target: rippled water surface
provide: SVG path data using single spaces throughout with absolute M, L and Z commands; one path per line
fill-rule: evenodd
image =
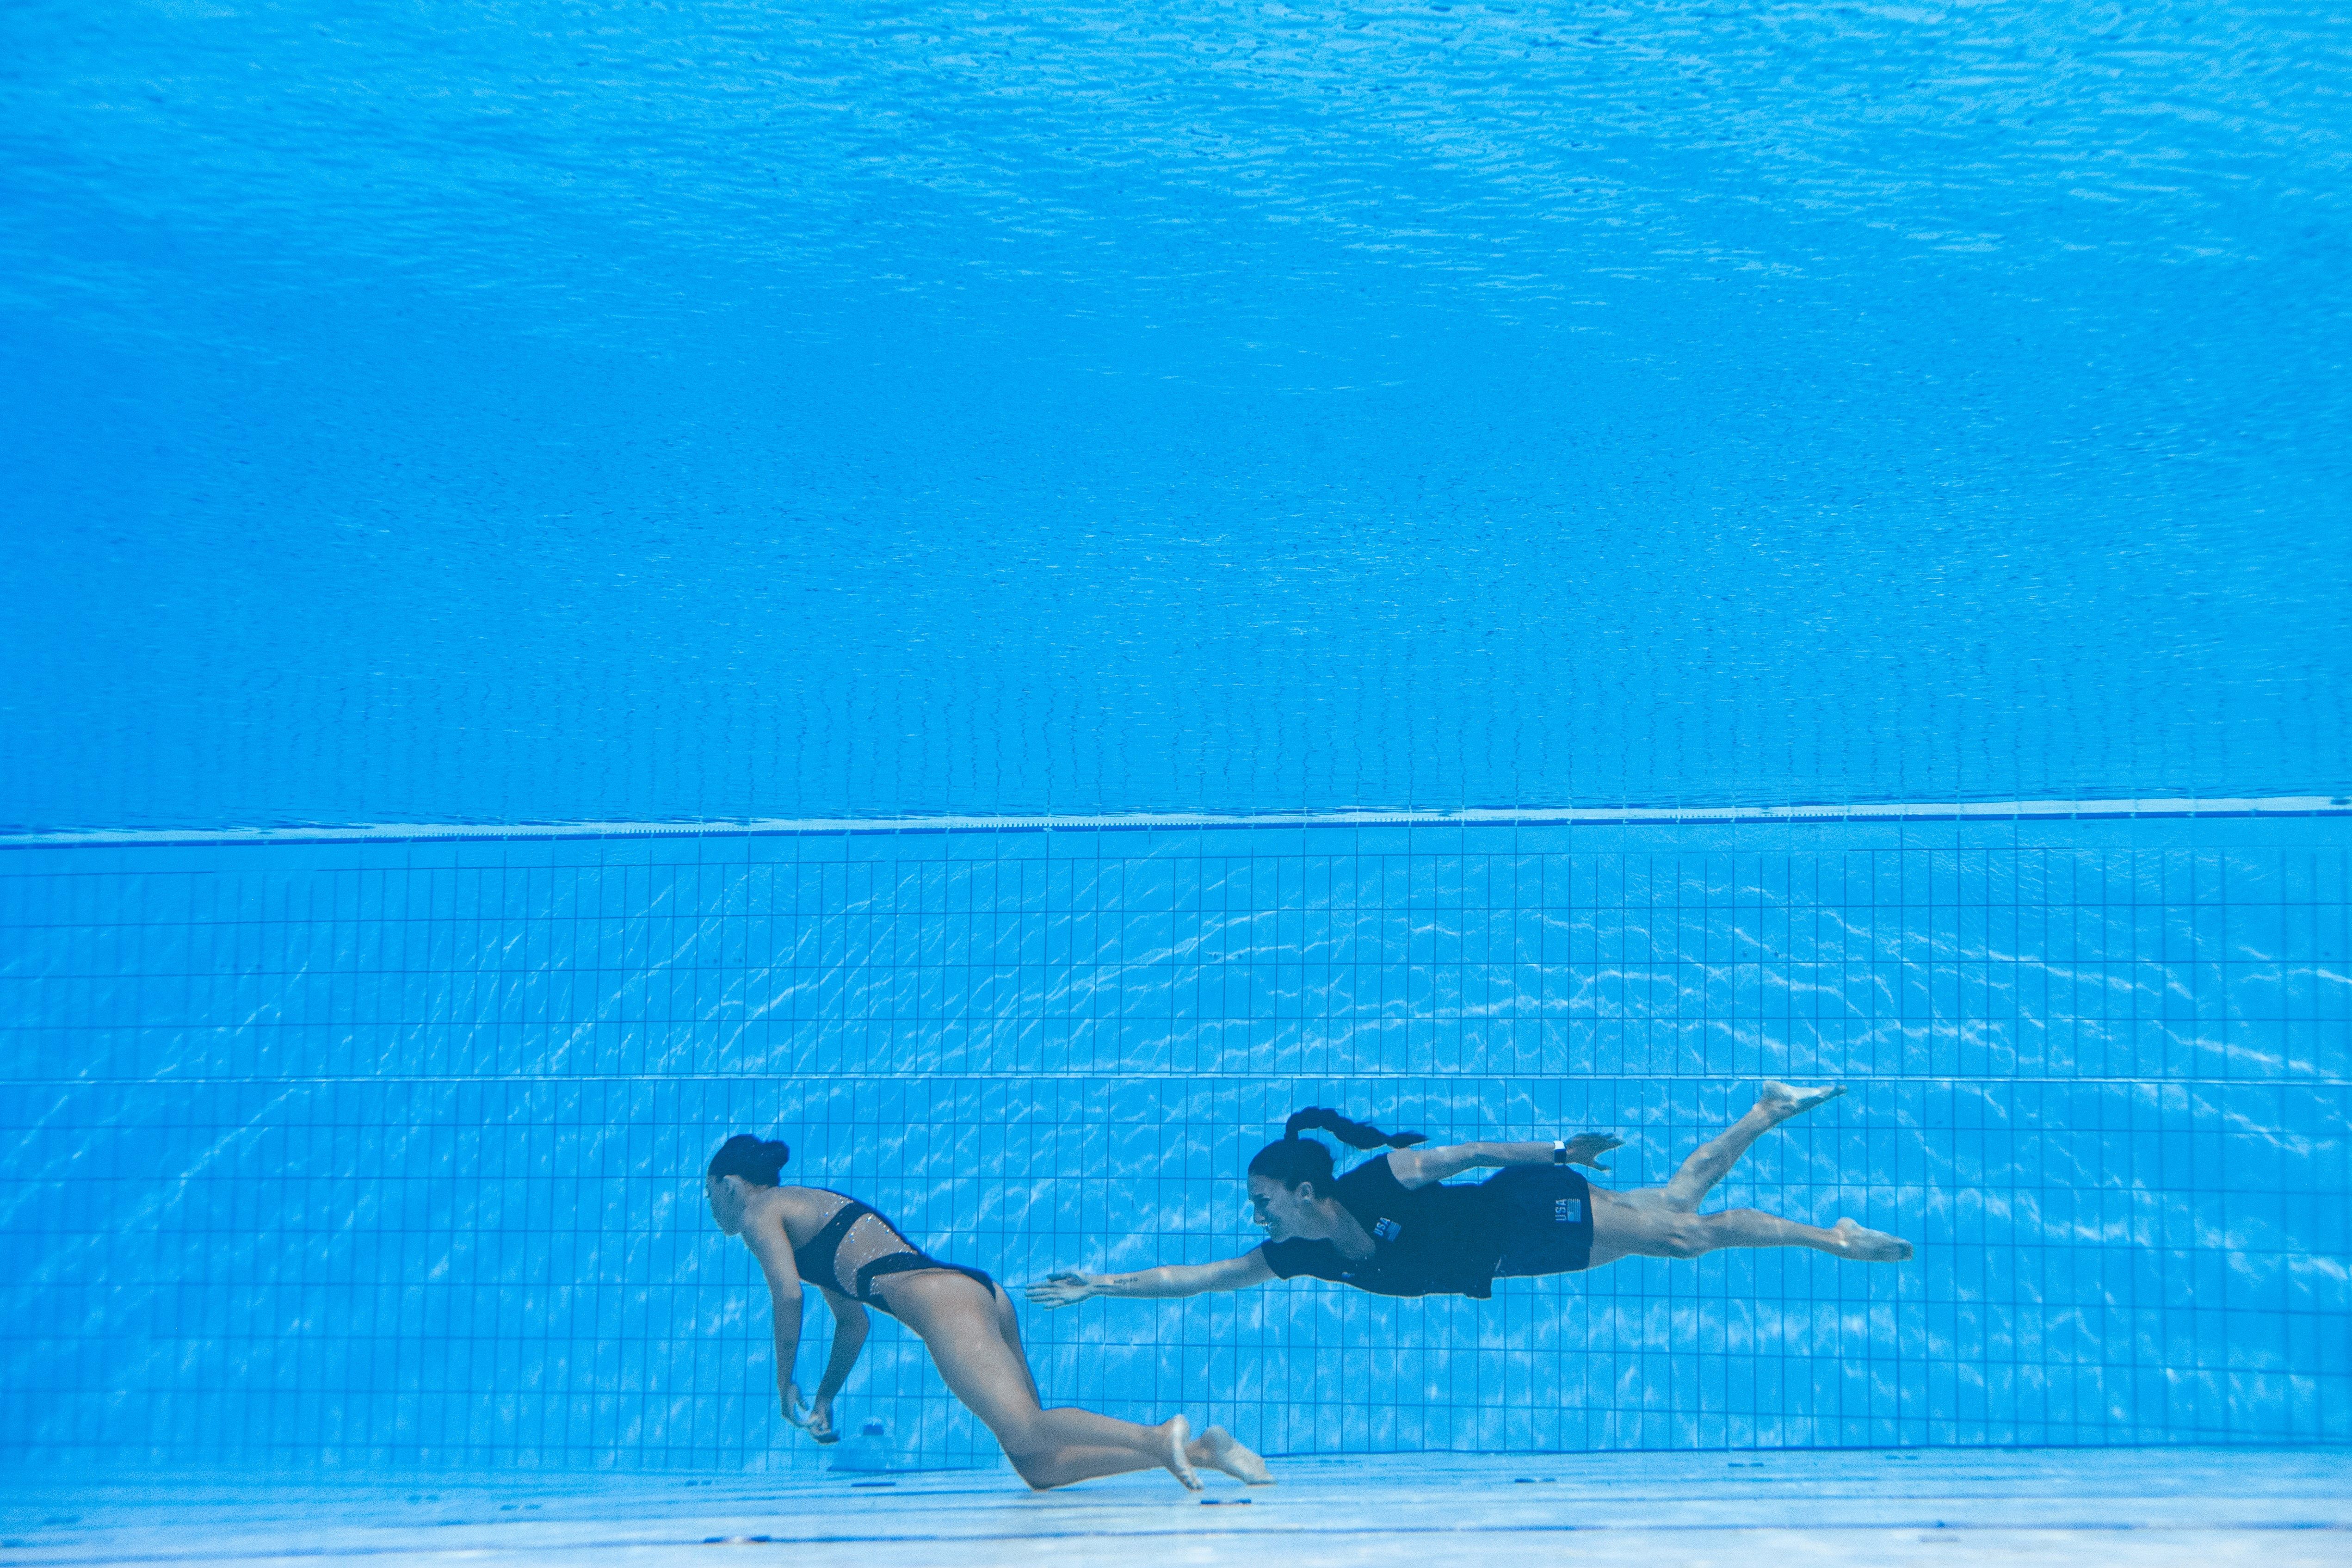
M 12 498 L 0 665 L 0 823 L 38 827 L 1412 805 L 1473 806 L 2341 793 L 2347 778 L 2347 54 L 2352 21 L 2327 7 L 2210 5 L 1410 5 L 1110 7 L 32 4 L 9 11 L 0 152 L 0 396 Z

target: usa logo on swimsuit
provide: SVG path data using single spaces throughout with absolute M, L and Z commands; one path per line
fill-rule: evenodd
M 1562 1198 L 1555 1200 L 1555 1223 L 1565 1224 L 1576 1224 L 1581 1221 L 1581 1200 L 1571 1198 Z
M 1373 1235 L 1377 1239 L 1392 1243 L 1401 1236 L 1402 1227 L 1394 1220 L 1383 1217 L 1378 1221 L 1373 1228 Z

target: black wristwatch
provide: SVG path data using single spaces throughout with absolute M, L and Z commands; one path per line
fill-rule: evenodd
M 1557 1165 L 1563 1165 L 1568 1163 L 1566 1141 L 1555 1139 L 1552 1163 Z

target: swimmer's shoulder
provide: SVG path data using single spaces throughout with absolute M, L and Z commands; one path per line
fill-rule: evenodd
M 823 1188 L 799 1185 L 779 1185 L 766 1200 L 768 1210 L 781 1219 L 797 1245 L 804 1241 L 847 1204 L 856 1201 L 842 1194 Z

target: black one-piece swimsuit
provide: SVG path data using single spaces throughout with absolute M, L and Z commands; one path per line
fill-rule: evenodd
M 885 1215 L 860 1201 L 827 1189 L 812 1189 L 845 1198 L 845 1203 L 807 1244 L 794 1248 L 794 1265 L 803 1279 L 887 1313 L 891 1310 L 874 1289 L 874 1280 L 886 1276 L 925 1269 L 948 1269 L 973 1279 L 994 1295 L 995 1282 L 985 1271 L 937 1260 L 915 1247 Z M 877 1218 L 904 1250 L 884 1252 L 856 1267 L 853 1279 L 844 1282 L 836 1268 L 839 1250 L 858 1221 L 868 1215 Z
M 1379 1294 L 1405 1297 L 1451 1293 L 1486 1300 L 1495 1279 L 1580 1271 L 1589 1268 L 1594 1236 L 1591 1190 L 1582 1175 L 1562 1164 L 1506 1168 L 1483 1183 L 1403 1187 L 1384 1154 L 1360 1164 L 1334 1183 L 1334 1194 L 1374 1242 L 1370 1258 L 1349 1260 L 1328 1240 L 1295 1239 L 1263 1244 L 1259 1252 L 1275 1275 L 1286 1279 L 1307 1274 Z

